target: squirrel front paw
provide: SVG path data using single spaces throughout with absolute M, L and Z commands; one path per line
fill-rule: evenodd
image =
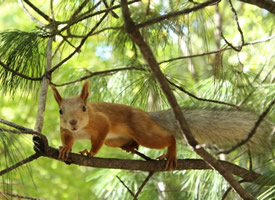
M 59 149 L 59 154 L 58 158 L 61 160 L 63 160 L 63 161 L 68 159 L 69 153 L 71 152 L 72 148 L 64 146 L 60 146 Z
M 82 155 L 85 155 L 89 157 L 93 157 L 93 153 L 88 151 L 87 149 L 83 149 L 85 150 L 78 152 Z

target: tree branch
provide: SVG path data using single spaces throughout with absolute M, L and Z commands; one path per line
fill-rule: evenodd
M 7 168 L 1 171 L 0 172 L 0 176 L 1 176 L 19 167 L 32 161 L 40 157 L 41 156 L 37 153 L 34 154 L 27 158 Z
M 215 5 L 221 1 L 222 0 L 211 0 L 203 3 L 198 4 L 195 6 L 191 8 L 187 8 L 183 10 L 178 11 L 169 13 L 164 15 L 159 16 L 136 25 L 136 28 L 140 28 L 151 25 L 157 23 L 161 22 L 161 21 L 170 19 L 171 18 L 176 17 L 180 15 L 184 15 L 192 12 L 197 11 L 206 7 L 209 6 Z
M 77 46 L 73 52 L 60 62 L 56 65 L 50 70 L 49 69 L 48 73 L 51 73 L 58 69 L 58 68 L 66 62 L 71 58 L 78 52 L 79 52 L 82 47 L 90 35 L 91 34 L 94 32 L 103 21 L 108 14 L 108 12 L 106 12 L 103 16 L 91 30 L 81 41 L 79 45 Z
M 79 79 L 72 81 L 61 84 L 55 84 L 51 82 L 51 84 L 55 86 L 55 87 L 59 87 L 71 84 L 85 80 L 90 78 L 94 76 L 101 75 L 109 75 L 117 72 L 130 70 L 134 70 L 145 71 L 145 69 L 137 67 L 122 67 L 124 68 L 119 68 L 107 70 L 94 72 L 90 72 L 89 71 L 90 75 L 84 76 Z
M 6 70 L 13 73 L 14 74 L 21 77 L 22 78 L 23 78 L 27 80 L 36 81 L 41 81 L 43 77 L 44 76 L 40 77 L 31 77 L 23 74 L 13 69 L 12 69 L 7 65 L 0 60 L 0 65 Z
M 133 170 L 144 171 L 148 171 L 159 172 L 166 171 L 165 166 L 166 160 L 152 160 L 148 161 L 138 160 L 132 160 L 109 158 L 103 158 L 95 157 L 89 158 L 89 157 L 74 153 L 70 153 L 68 160 L 71 160 L 66 164 L 73 164 L 90 167 L 112 169 Z M 255 172 L 250 171 L 231 163 L 226 161 L 216 161 L 221 165 L 233 174 L 242 178 L 249 182 L 253 182 L 261 175 Z M 175 170 L 212 170 L 212 167 L 204 161 L 200 159 L 178 159 L 178 164 Z M 41 153 L 40 156 L 47 157 L 52 159 L 59 160 L 58 156 L 59 154 L 59 150 L 49 146 L 47 153 Z
M 154 172 L 150 171 L 148 175 L 139 188 L 134 197 L 134 200 L 137 200 L 138 198 L 138 196 L 146 184 L 152 176 L 153 176 Z

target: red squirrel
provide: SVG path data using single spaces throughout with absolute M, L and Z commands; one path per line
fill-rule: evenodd
M 141 145 L 145 147 L 156 149 L 161 149 L 168 147 L 167 153 L 158 157 L 160 159 L 167 159 L 165 169 L 170 170 L 175 169 L 177 164 L 176 155 L 176 140 L 174 136 L 156 123 L 151 118 L 147 113 L 139 109 L 129 106 L 120 104 L 100 102 L 87 102 L 89 94 L 89 83 L 87 80 L 84 84 L 80 95 L 69 98 L 63 98 L 55 87 L 51 85 L 55 99 L 59 105 L 60 121 L 60 128 L 62 145 L 59 150 L 59 158 L 62 160 L 67 160 L 69 154 L 72 150 L 75 140 L 86 139 L 91 141 L 91 147 L 89 151 L 85 149 L 79 153 L 89 156 L 95 156 L 103 145 L 104 144 L 110 147 L 119 147 L 129 152 L 129 151 L 133 153 Z

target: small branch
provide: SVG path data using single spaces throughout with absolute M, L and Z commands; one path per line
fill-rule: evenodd
M 43 149 L 46 151 L 47 151 L 48 145 L 48 141 L 45 135 L 42 134 L 38 132 L 31 129 L 27 128 L 24 127 L 13 123 L 0 118 L 0 123 L 1 123 L 14 128 L 19 130 L 20 131 L 11 130 L 3 128 L 1 129 L 4 131 L 6 131 L 10 133 L 21 134 L 19 133 L 26 134 L 31 134 L 37 136 L 42 139 L 43 144 L 41 145 L 43 145 Z
M 7 132 L 7 133 L 20 134 L 26 134 L 40 136 L 43 134 L 34 131 L 20 130 L 14 130 L 8 129 L 1 127 L 0 126 L 0 131 Z
M 191 58 L 205 56 L 213 54 L 217 54 L 223 51 L 230 50 L 233 48 L 229 47 L 225 47 L 227 48 L 223 48 L 215 51 L 205 52 L 207 53 L 196 54 L 188 56 L 182 56 L 175 58 L 170 59 L 162 61 L 158 63 L 159 65 L 170 62 L 178 60 Z M 275 35 L 273 35 L 269 37 L 263 39 L 257 40 L 250 42 L 245 43 L 243 46 L 253 45 L 265 42 L 267 42 L 274 39 L 275 37 Z M 238 46 L 237 48 L 239 48 Z
M 95 72 L 90 72 L 90 75 L 84 76 L 79 79 L 72 81 L 61 84 L 55 84 L 51 82 L 51 84 L 55 86 L 55 87 L 59 87 L 71 84 L 85 80 L 90 78 L 94 76 L 101 75 L 109 75 L 117 72 L 130 70 L 134 70 L 145 71 L 145 69 L 136 67 L 122 67 L 124 68 L 119 68 L 107 70 Z
M 168 79 L 165 80 L 169 81 L 167 82 L 181 91 L 194 98 L 200 101 L 209 102 L 218 104 L 225 105 L 236 108 L 236 109 L 240 109 L 241 108 L 237 105 L 229 103 L 216 100 L 208 99 L 206 99 L 198 97 L 191 93 L 187 91 L 183 88 L 174 83 Z
M 5 169 L 1 171 L 0 172 L 0 176 L 1 176 L 19 167 L 32 161 L 40 157 L 41 155 L 37 153 L 34 154 L 27 158 L 17 163 L 12 166 Z
M 250 139 L 256 132 L 256 131 L 260 124 L 268 113 L 272 107 L 275 103 L 275 98 L 268 106 L 264 112 L 260 115 L 257 121 L 256 121 L 254 126 L 246 138 L 240 141 L 240 142 L 229 149 L 227 150 L 220 151 L 216 154 L 228 154 L 241 146 L 247 143 Z
M 110 7 L 107 9 L 98 11 L 93 13 L 89 15 L 87 15 L 76 20 L 70 23 L 70 25 L 73 25 L 89 18 L 91 18 L 97 15 L 103 14 L 104 13 L 109 12 L 115 9 L 117 9 L 121 7 L 120 5 L 115 5 L 117 6 Z M 134 1 L 129 1 L 128 3 L 129 5 L 137 2 L 139 2 L 142 0 L 132 0 Z M 59 33 L 60 33 L 67 29 L 67 26 L 63 27 L 62 29 L 60 29 Z M 99 1 L 98 3 L 100 3 Z
M 119 176 L 116 176 L 122 184 L 133 197 L 136 195 L 131 191 L 131 189 L 123 182 L 125 181 L 121 180 Z
M 31 132 L 35 134 L 37 134 L 35 133 L 40 134 L 38 133 L 37 132 L 32 130 L 33 129 L 26 128 L 22 126 L 16 124 L 5 120 L 1 118 L 0 119 L 0 123 L 4 124 L 11 127 L 15 128 L 22 131 L 26 131 L 31 133 Z
M 44 13 L 30 2 L 29 0 L 22 0 L 28 5 L 37 13 L 47 21 L 49 21 L 49 22 L 53 20 L 54 19 L 52 19 L 47 15 Z M 58 23 L 60 23 L 59 21 Z
M 0 65 L 5 69 L 8 71 L 9 71 L 16 75 L 21 77 L 22 78 L 33 81 L 41 81 L 43 76 L 41 77 L 36 77 L 38 78 L 32 77 L 30 77 L 18 72 L 18 71 L 15 70 L 10 68 L 9 66 L 4 63 L 0 60 Z
M 197 11 L 206 7 L 209 6 L 215 5 L 221 1 L 222 0 L 212 0 L 202 3 L 198 4 L 195 6 L 191 8 L 187 8 L 183 10 L 169 13 L 146 21 L 136 25 L 136 29 L 137 27 L 138 29 L 144 27 L 157 23 L 158 23 L 164 20 L 168 20 L 168 19 L 176 17 L 180 15 L 185 15 L 195 11 Z
M 120 17 L 115 13 L 115 12 L 111 10 L 110 12 L 113 17 L 117 19 Z M 107 10 L 108 8 L 109 10 L 109 7 L 106 1 L 107 0 L 102 0 Z
M 152 160 L 154 160 L 144 154 L 136 150 L 135 149 L 135 154 L 141 157 L 142 158 L 147 161 Z
M 98 27 L 106 17 L 108 14 L 108 13 L 107 11 L 104 15 L 91 30 L 81 41 L 80 43 L 71 54 L 64 59 L 59 63 L 56 65 L 50 70 L 49 71 L 50 74 L 54 72 L 56 70 L 71 58 L 78 52 L 79 52 L 82 47 L 88 38 L 90 34 L 92 34 Z
M 241 45 L 238 47 L 234 47 L 230 42 L 229 43 L 221 32 L 221 35 L 222 37 L 226 43 L 228 45 L 233 49 L 238 52 L 240 52 L 242 48 L 243 47 L 245 42 L 244 43 L 244 38 L 243 33 L 240 26 L 237 13 L 233 6 L 232 2 L 233 1 L 229 0 L 229 4 L 232 11 L 234 15 L 234 18 L 236 22 L 238 31 L 239 31 L 241 38 Z
M 139 188 L 137 192 L 134 197 L 134 200 L 135 200 L 139 199 L 137 198 L 140 193 L 146 184 L 152 176 L 154 173 L 155 172 L 150 171 L 148 175 L 144 181 Z
M 41 200 L 38 198 L 32 197 L 15 194 L 9 193 L 3 193 L 6 195 L 13 197 L 15 197 L 19 200 L 25 199 L 30 200 Z
M 19 3 L 25 13 L 38 25 L 42 27 L 46 25 L 44 24 L 34 17 L 27 9 L 24 5 L 22 1 L 23 0 L 19 0 Z

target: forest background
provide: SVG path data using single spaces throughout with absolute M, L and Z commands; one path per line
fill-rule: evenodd
M 29 5 L 30 1 L 0 1 L 0 60 L 6 64 L 0 66 L 0 118 L 31 129 L 37 126 L 37 113 L 43 80 L 30 80 L 8 70 L 6 65 L 21 74 L 31 77 L 51 77 L 52 82 L 64 96 L 79 95 L 84 78 L 90 80 L 90 101 L 101 101 L 127 104 L 148 111 L 164 110 L 170 107 L 161 88 L 137 45 L 133 43 L 124 28 L 124 20 L 119 1 L 39 1 L 33 0 L 31 3 L 49 17 L 47 18 Z M 151 48 L 164 76 L 172 83 L 171 87 L 181 107 L 224 107 L 228 109 L 250 109 L 259 114 L 263 113 L 274 100 L 275 92 L 275 32 L 274 1 L 263 1 L 271 4 L 265 8 L 265 3 L 252 5 L 241 1 L 203 1 L 179 0 L 175 1 L 155 0 L 143 1 L 129 4 L 134 21 Z M 58 160 L 41 157 L 2 176 L 0 183 L 0 198 L 11 199 L 17 195 L 33 198 L 44 199 L 127 199 L 133 198 L 129 190 L 138 191 L 142 183 L 147 180 L 137 199 L 221 199 L 230 186 L 217 172 L 210 170 L 193 170 L 166 172 L 157 172 L 148 176 L 148 172 L 97 168 L 66 164 Z M 32 135 L 14 134 L 1 130 L 0 135 L 0 171 L 33 154 L 33 146 Z M 42 133 L 46 136 L 50 146 L 57 148 L 61 145 L 59 130 L 59 118 L 58 107 L 50 90 L 47 96 Z M 273 182 L 266 186 L 266 182 L 261 184 L 241 184 L 245 189 L 259 199 L 271 199 L 275 197 L 275 187 Z M 132 159 L 143 159 L 136 155 L 132 155 L 117 148 L 103 147 L 96 157 Z M 270 157 L 253 169 L 275 181 L 275 163 Z M 249 160 L 247 155 L 241 155 L 241 150 L 233 153 L 226 159 L 249 170 Z M 188 146 L 178 145 L 178 158 L 200 158 Z M 151 158 L 155 158 L 161 154 L 159 150 L 150 150 L 142 147 L 138 150 Z M 90 146 L 88 141 L 76 142 L 73 152 L 77 152 Z M 271 108 L 265 118 L 275 123 L 275 109 Z M 44 75 L 47 64 L 51 67 L 58 66 L 51 74 Z M 230 191 L 227 199 L 237 199 L 238 195 Z M 210 98 L 230 105 L 210 102 Z M 107 13 L 108 7 L 117 6 L 112 12 Z M 191 13 L 188 8 L 201 7 Z M 52 46 L 50 52 L 51 58 L 49 62 L 49 46 Z

